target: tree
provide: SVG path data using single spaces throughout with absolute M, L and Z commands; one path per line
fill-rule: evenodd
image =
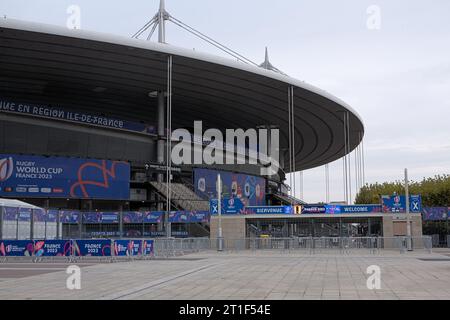
M 450 206 L 450 175 L 438 175 L 432 178 L 425 178 L 419 182 L 410 181 L 409 188 L 410 194 L 420 194 L 422 197 L 422 206 Z M 361 188 L 355 199 L 355 204 L 380 204 L 380 197 L 383 195 L 391 195 L 395 192 L 399 194 L 403 194 L 405 193 L 403 181 L 396 181 L 394 182 L 385 182 L 381 184 L 380 183 L 368 184 Z

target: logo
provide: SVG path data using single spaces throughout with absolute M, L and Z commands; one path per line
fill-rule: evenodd
M 12 157 L 8 157 L 10 158 L 5 158 L 0 160 L 0 182 L 6 181 L 7 180 L 12 176 L 13 170 L 13 161 Z

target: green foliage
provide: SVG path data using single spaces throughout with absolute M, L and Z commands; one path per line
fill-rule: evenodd
M 418 194 L 422 195 L 422 206 L 450 206 L 450 175 L 438 175 L 433 178 L 427 178 L 417 182 L 410 182 L 409 189 L 410 194 Z M 392 195 L 395 191 L 399 194 L 404 194 L 404 188 L 403 181 L 397 181 L 393 182 L 385 182 L 381 184 L 377 183 L 373 184 L 367 184 L 361 188 L 355 199 L 355 204 L 380 204 L 380 199 L 381 195 Z

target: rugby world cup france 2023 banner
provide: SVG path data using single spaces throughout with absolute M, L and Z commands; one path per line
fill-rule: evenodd
M 116 161 L 72 158 L 35 156 L 6 154 L 0 154 L 0 196 L 28 198 L 40 197 L 86 199 L 101 199 L 128 200 L 130 195 L 130 166 L 128 162 Z
M 264 206 L 266 203 L 265 198 L 266 180 L 263 178 L 244 174 L 240 174 L 231 172 L 196 168 L 198 169 L 194 169 L 194 183 L 196 193 L 202 196 L 207 196 L 210 198 L 217 198 L 216 181 L 217 183 L 217 175 L 220 174 L 222 183 L 222 193 L 224 197 L 240 199 L 244 206 Z
M 383 212 L 402 213 L 406 212 L 406 197 L 403 195 L 395 195 L 391 196 L 387 195 L 382 195 L 382 208 Z M 422 209 L 421 200 L 421 195 L 409 195 L 409 207 L 411 213 L 421 213 Z

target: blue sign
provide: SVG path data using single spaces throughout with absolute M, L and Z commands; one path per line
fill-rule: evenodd
M 28 256 L 33 256 L 34 252 L 34 242 L 31 240 L 0 240 L 0 256 L 15 256 L 19 257 Z
M 74 255 L 78 256 L 111 256 L 111 240 L 73 240 Z
M 423 207 L 423 213 L 422 211 L 424 221 L 443 221 L 447 220 L 450 216 L 450 208 L 446 207 Z
M 303 206 L 302 209 L 302 214 L 322 214 L 326 213 L 326 207 L 324 206 Z
M 154 253 L 154 241 L 152 240 L 143 240 L 143 245 L 142 251 L 144 255 L 150 255 Z
M 119 213 L 117 212 L 85 212 L 87 213 L 83 213 L 83 222 L 86 223 L 96 224 L 103 223 L 112 223 L 114 224 L 119 222 Z
M 246 207 L 245 210 L 245 214 L 293 214 L 293 207 L 291 206 L 252 206 L 250 207 Z
M 72 245 L 71 240 L 40 240 L 34 242 L 35 250 L 35 256 L 49 256 L 53 257 L 60 256 L 70 256 L 71 252 Z
M 221 214 L 243 214 L 244 212 L 244 206 L 240 199 L 236 198 L 224 198 L 223 200 L 222 198 Z M 211 199 L 210 202 L 210 212 L 213 216 L 218 214 L 218 200 L 216 199 Z
M 402 213 L 406 212 L 406 197 L 403 195 L 392 195 L 394 196 L 382 195 L 382 208 L 383 212 Z M 422 208 L 421 201 L 421 195 L 410 195 L 409 201 L 410 209 L 409 207 L 411 213 L 421 213 Z
M 217 176 L 220 172 L 222 184 L 222 193 L 224 198 L 240 199 L 244 206 L 264 206 L 266 203 L 265 196 L 266 180 L 261 177 L 254 176 L 224 171 L 196 168 L 198 169 L 194 169 L 194 185 L 196 193 L 205 198 L 217 197 L 216 183 L 217 181 Z
M 130 163 L 120 161 L 51 157 L 30 156 L 7 154 L 0 154 L 0 196 L 13 197 L 32 197 L 75 198 L 104 199 L 129 200 L 130 172 Z
M 54 107 L 21 103 L 5 100 L 0 98 L 0 112 L 21 114 L 31 116 L 51 119 L 74 122 L 109 128 L 112 129 L 118 129 L 125 130 L 147 134 L 157 134 L 156 126 L 148 125 L 141 123 L 133 122 L 107 117 L 77 112 L 68 111 L 58 107 Z
M 337 214 L 342 213 L 340 214 L 351 213 L 378 213 L 382 211 L 380 205 L 326 205 L 325 207 L 327 215 L 328 214 Z

